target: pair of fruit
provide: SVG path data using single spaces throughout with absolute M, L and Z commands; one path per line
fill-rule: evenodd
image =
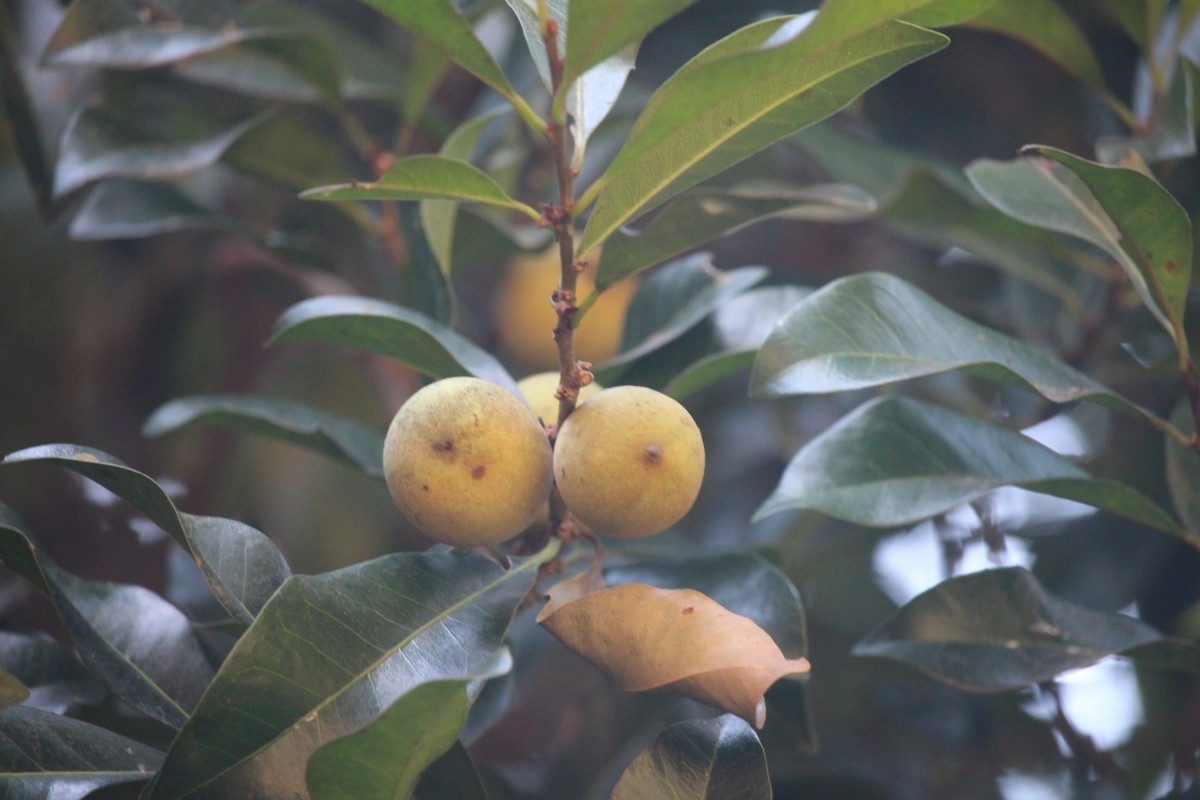
M 581 522 L 602 533 L 625 538 L 647 536 L 668 527 L 684 515 L 697 497 L 704 468 L 704 452 L 700 432 L 688 412 L 673 399 L 645 387 L 624 386 L 601 390 L 580 404 L 559 430 L 553 452 L 539 419 L 520 398 L 498 385 L 475 378 L 447 378 L 420 389 L 401 408 L 389 426 L 384 450 L 385 477 L 394 500 L 414 526 L 433 539 L 462 547 L 500 543 L 520 533 L 539 515 L 555 481 L 566 505 Z

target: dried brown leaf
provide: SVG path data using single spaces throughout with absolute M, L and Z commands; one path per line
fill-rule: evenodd
M 578 585 L 550 589 L 550 600 L 537 620 L 563 644 L 598 667 L 626 691 L 665 690 L 725 709 L 761 729 L 765 721 L 765 690 L 785 675 L 807 673 L 811 667 L 805 658 L 787 659 L 771 637 L 752 620 L 727 610 L 702 593 L 689 589 L 664 590 L 642 584 L 625 584 L 580 596 Z

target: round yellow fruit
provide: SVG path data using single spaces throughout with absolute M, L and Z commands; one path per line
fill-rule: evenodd
M 397 505 L 415 527 L 434 540 L 458 546 L 476 546 L 502 542 L 519 534 L 536 518 L 551 490 L 551 450 L 545 431 L 521 399 L 501 386 L 477 378 L 457 377 L 440 380 L 417 391 L 397 412 L 386 435 L 383 457 L 386 482 Z
M 622 386 L 603 390 L 574 410 L 558 432 L 553 455 L 554 477 L 567 508 L 584 524 L 604 534 L 622 538 L 637 538 L 657 533 L 678 521 L 690 509 L 698 495 L 704 473 L 705 455 L 701 433 L 690 415 L 677 401 L 646 387 Z
M 560 380 L 560 372 L 540 372 L 526 377 L 517 382 L 517 387 L 523 396 L 536 417 L 540 418 L 546 426 L 557 422 L 559 410 L 559 401 L 555 396 Z M 582 403 L 600 391 L 601 387 L 594 382 L 581 388 L 576 403 Z
M 497 292 L 495 308 L 498 338 L 507 352 L 528 370 L 551 370 L 558 366 L 557 346 L 551 334 L 557 321 L 549 297 L 559 284 L 561 270 L 557 245 L 537 254 L 516 258 L 509 265 L 508 271 Z M 575 354 L 578 359 L 598 363 L 619 353 L 627 309 L 635 289 L 634 280 L 624 280 L 607 289 L 581 319 L 574 333 Z M 577 302 L 581 302 L 594 288 L 593 276 L 597 264 L 593 263 L 577 279 Z

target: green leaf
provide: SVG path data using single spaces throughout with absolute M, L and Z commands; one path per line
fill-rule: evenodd
M 1200 536 L 1200 456 L 1194 448 L 1187 448 L 1167 438 L 1165 445 L 1166 480 L 1174 509 L 1188 531 L 1193 535 Z M 1176 406 L 1168 420 L 1189 437 L 1195 430 L 1190 403 L 1185 396 Z
M 145 422 L 142 429 L 143 436 L 155 437 L 195 424 L 214 424 L 237 428 L 278 438 L 352 465 L 375 477 L 382 477 L 382 455 L 383 437 L 377 432 L 352 420 L 287 399 L 236 395 L 198 395 L 172 400 L 157 409 Z
M 514 612 L 531 587 L 541 562 L 551 555 L 519 560 L 507 571 L 484 556 L 437 551 L 391 555 L 326 574 L 290 578 L 235 646 L 189 722 L 177 737 L 149 796 L 155 798 L 244 796 L 250 786 L 270 796 L 304 795 L 304 764 L 319 746 L 363 727 L 416 685 L 435 680 L 469 678 L 500 646 Z
M 52 798 L 66 800 L 81 798 L 98 787 L 143 780 L 160 765 L 163 757 L 162 753 L 141 743 L 89 723 L 23 706 L 18 706 L 0 712 L 0 784 L 5 786 L 7 796 L 15 798 Z
M 1155 99 L 1153 87 L 1144 91 L 1155 110 L 1147 122 L 1148 130 L 1124 136 L 1100 138 L 1096 145 L 1098 161 L 1108 164 L 1120 164 L 1133 149 L 1148 163 L 1187 158 L 1196 155 L 1197 117 L 1198 99 L 1200 95 L 1200 68 L 1185 58 L 1180 58 L 1166 95 Z
M 748 187 L 729 190 L 696 190 L 685 194 L 668 204 L 642 231 L 617 231 L 607 241 L 596 278 L 597 289 L 603 290 L 620 280 L 721 237 L 760 221 L 775 217 L 797 220 L 828 221 L 850 221 L 864 218 L 876 210 L 875 200 L 857 187 L 842 184 L 827 184 L 798 189 L 778 188 L 772 189 Z
M 709 385 L 731 375 L 751 369 L 758 351 L 781 316 L 811 293 L 811 289 L 790 285 L 783 285 L 752 289 L 725 302 L 714 313 L 714 337 L 720 349 L 700 359 L 672 378 L 662 391 L 677 400 L 681 401 Z
M 564 61 L 564 84 L 569 86 L 591 69 L 630 46 L 639 44 L 649 32 L 696 1 L 694 0 L 572 0 L 569 4 L 566 51 Z
M 1118 482 L 1095 477 L 1048 448 L 1021 434 L 896 394 L 865 403 L 806 444 L 788 464 L 775 490 L 754 515 L 756 520 L 785 509 L 806 508 L 863 525 L 885 528 L 910 524 L 949 510 L 1007 485 L 1087 504 L 1179 537 L 1198 547 L 1200 539 L 1183 532 L 1171 515 L 1136 490 Z
M 489 800 L 489 795 L 474 763 L 461 741 L 454 742 L 448 751 L 432 763 L 422 774 L 418 783 L 415 796 L 420 800 L 439 800 L 443 798 L 453 798 L 457 800 Z
M 607 172 L 579 199 L 582 208 L 599 192 L 598 200 L 578 245 L 583 254 L 604 241 L 623 224 L 686 189 L 718 173 L 771 144 L 839 110 L 871 86 L 907 64 L 946 46 L 945 36 L 906 23 L 884 20 L 842 20 L 836 13 L 845 8 L 853 15 L 854 3 L 827 3 L 807 31 L 795 32 L 797 17 L 779 18 L 745 27 L 702 52 L 671 77 L 651 98 Z M 831 12 L 835 18 L 821 25 Z
M 903 15 L 904 20 L 911 23 L 928 27 L 942 27 L 963 24 L 981 14 L 1001 0 L 941 0 L 932 2 Z
M 363 729 L 323 746 L 314 753 L 307 763 L 307 784 L 312 800 L 409 800 L 423 771 L 453 745 L 466 721 L 469 704 L 466 680 L 445 680 L 419 685 L 403 696 Z
M 452 330 L 415 311 L 371 298 L 330 296 L 309 299 L 287 309 L 276 323 L 270 341 L 316 340 L 357 348 L 398 360 L 436 379 L 455 376 L 472 375 L 515 390 L 515 382 L 495 358 Z
M 536 210 L 509 197 L 496 181 L 478 168 L 462 160 L 435 155 L 418 155 L 396 161 L 376 182 L 357 182 L 314 188 L 301 193 L 301 198 L 324 200 L 417 200 L 440 199 L 479 203 L 519 211 L 535 221 L 541 218 Z
M 745 267 L 726 272 L 719 271 L 712 266 L 710 253 L 697 253 L 666 265 L 643 282 L 628 308 L 621 353 L 596 368 L 595 373 L 601 382 L 611 384 L 628 365 L 676 340 L 726 302 L 767 277 L 767 269 L 760 267 Z
M 77 240 L 136 239 L 186 230 L 204 229 L 246 232 L 246 226 L 241 221 L 220 215 L 201 206 L 176 189 L 166 185 L 111 179 L 93 189 L 70 224 L 70 237 Z
M 649 746 L 639 754 L 621 776 L 612 794 L 613 800 L 671 800 L 675 798 L 743 798 L 747 800 L 770 800 L 772 793 L 765 753 L 756 733 L 746 722 L 730 713 L 715 718 L 691 720 L 674 724 L 661 733 Z
M 1136 619 L 1112 612 L 1099 612 L 1070 603 L 1048 593 L 1025 568 L 1015 567 L 988 570 L 947 580 L 912 600 L 853 648 L 856 655 L 884 657 L 906 663 L 956 687 L 977 691 L 1002 691 L 1018 689 L 1050 679 L 1063 672 L 1092 664 L 1107 656 L 1162 639 L 1161 634 Z
M 53 171 L 42 134 L 41 124 L 25 82 L 20 55 L 20 50 L 12 16 L 16 10 L 7 5 L 0 9 L 0 108 L 4 109 L 0 117 L 0 134 L 9 139 L 23 168 L 42 216 L 48 218 L 57 212 L 53 200 Z
M 305 34 L 284 30 L 257 30 L 249 29 L 242 40 L 229 46 L 180 61 L 173 66 L 174 72 L 187 80 L 240 93 L 250 97 L 293 102 L 322 102 L 335 109 L 341 105 L 341 70 L 337 55 L 326 42 Z
M 450 200 L 422 200 L 420 204 L 420 222 L 431 250 L 441 268 L 442 272 L 449 276 L 453 265 L 453 245 L 458 213 L 458 203 Z M 465 122 L 447 137 L 439 151 L 439 155 L 468 162 L 485 133 L 507 109 L 502 109 L 475 117 Z
M 83 661 L 94 674 L 130 706 L 168 726 L 181 728 L 213 674 L 201 645 L 195 637 L 188 619 L 176 608 L 144 587 L 84 581 L 60 570 L 37 550 L 23 530 L 6 522 L 0 525 L 0 561 L 50 598 Z
M 130 70 L 155 68 L 216 51 L 246 40 L 253 32 L 242 29 L 226 30 L 212 30 L 169 23 L 150 25 L 132 24 L 81 37 L 70 25 L 69 15 L 48 44 L 42 59 L 45 65 L 57 67 L 89 67 Z M 77 3 L 72 6 L 97 5 L 93 3 Z
M 281 553 L 262 533 L 240 522 L 223 518 L 196 516 L 180 512 L 162 488 L 148 476 L 129 467 L 107 453 L 91 448 L 68 444 L 53 444 L 30 448 L 7 455 L 0 464 L 49 462 L 91 479 L 128 502 L 173 538 L 197 563 L 206 582 L 216 598 L 235 620 L 247 626 L 269 597 L 290 573 Z
M 802 301 L 784 316 L 763 345 L 756 360 L 750 386 L 751 396 L 766 397 L 848 391 L 957 370 L 1027 388 L 1058 404 L 1086 400 L 1122 412 L 1140 415 L 1157 426 L 1162 420 L 1050 356 L 1037 349 L 958 315 L 904 280 L 884 273 L 866 273 L 836 280 Z
M 412 204 L 404 204 L 399 207 L 398 213 L 407 253 L 407 278 L 411 287 L 409 295 L 414 305 L 425 309 L 431 318 L 445 325 L 451 325 L 454 315 L 454 294 L 449 275 L 438 261 L 426 236 L 428 229 L 422 223 L 420 206 Z M 424 201 L 429 202 L 447 202 L 443 201 Z
M 450 58 L 506 98 L 513 99 L 516 95 L 507 78 L 472 30 L 470 24 L 448 0 L 364 0 L 368 4 L 432 44 Z
M 0 666 L 0 711 L 25 702 L 30 696 L 30 689 L 18 678 Z
M 56 167 L 54 190 L 59 197 L 92 182 L 112 177 L 148 180 L 173 178 L 211 166 L 243 134 L 263 120 L 261 115 L 197 139 L 186 141 L 165 141 L 145 136 L 128 124 L 99 108 L 84 107 L 69 120 L 63 135 Z
M 1191 273 L 1192 245 L 1188 216 L 1176 200 L 1151 177 L 1135 169 L 1104 166 L 1049 147 L 1033 146 L 1026 148 L 1042 155 L 1005 162 L 977 160 L 966 171 L 973 184 L 995 207 L 1024 222 L 1078 237 L 1104 250 L 1122 266 L 1148 308 L 1173 337 L 1183 353 L 1187 351 L 1183 330 L 1183 309 Z

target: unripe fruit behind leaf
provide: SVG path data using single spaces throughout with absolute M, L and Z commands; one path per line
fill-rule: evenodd
M 559 401 L 555 396 L 561 377 L 559 372 L 541 372 L 526 377 L 517 382 L 517 387 L 528 403 L 535 416 L 541 419 L 546 426 L 557 422 L 559 410 Z M 601 390 L 601 386 L 594 382 L 580 388 L 577 400 L 577 404 L 585 401 Z
M 567 507 L 581 522 L 602 533 L 621 538 L 635 538 L 655 534 L 676 522 L 690 509 L 698 495 L 704 472 L 705 456 L 701 433 L 690 415 L 677 401 L 646 387 L 622 386 L 603 390 L 577 408 L 559 430 L 554 449 L 554 478 Z
M 401 407 L 390 425 L 384 444 L 384 463 L 386 482 L 397 505 L 413 525 L 434 540 L 458 546 L 478 546 L 506 541 L 523 531 L 542 509 L 551 487 L 551 450 L 544 430 L 526 405 L 513 393 L 495 384 L 477 378 L 458 377 L 439 380 L 419 390 Z

